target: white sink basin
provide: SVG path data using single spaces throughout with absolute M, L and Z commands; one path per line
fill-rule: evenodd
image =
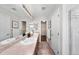
M 34 38 L 27 38 L 19 43 L 23 44 L 21 45 L 29 45 L 35 43 L 35 42 Z
M 1 42 L 0 43 L 2 45 L 7 44 L 14 41 L 16 39 L 14 38 L 10 38 L 5 40 Z

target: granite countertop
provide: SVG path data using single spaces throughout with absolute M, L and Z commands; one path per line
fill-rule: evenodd
M 19 42 L 13 45 L 12 46 L 1 53 L 0 54 L 1 55 L 33 55 L 35 50 L 36 45 L 38 38 L 38 33 L 34 33 L 32 37 L 23 39 L 27 41 L 25 41 L 23 42 L 25 43 L 21 43 L 24 41 L 22 39 L 20 42 Z M 28 44 L 28 41 L 32 41 L 32 42 Z

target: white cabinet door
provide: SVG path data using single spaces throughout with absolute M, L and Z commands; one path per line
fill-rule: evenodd
M 52 47 L 56 55 L 57 54 L 61 54 L 61 44 L 60 41 L 61 43 L 60 34 L 61 36 L 60 27 L 61 26 L 60 23 L 61 19 L 60 18 L 60 14 L 58 10 L 57 13 L 52 17 L 51 24 L 51 41 Z
M 75 9 L 71 11 L 71 46 L 72 44 L 71 51 L 72 49 L 71 54 L 79 54 L 79 9 Z

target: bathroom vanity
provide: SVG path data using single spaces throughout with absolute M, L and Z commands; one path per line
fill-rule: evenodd
M 39 34 L 38 33 L 34 33 L 33 36 L 29 37 L 30 38 L 25 37 L 25 39 L 18 42 L 12 45 L 12 46 L 0 53 L 0 55 L 31 55 L 36 54 L 37 48 L 38 43 L 37 45 L 38 41 Z
M 18 42 L 24 39 L 25 38 L 21 35 L 18 36 L 14 38 L 10 38 L 0 42 L 0 53 L 7 49 Z

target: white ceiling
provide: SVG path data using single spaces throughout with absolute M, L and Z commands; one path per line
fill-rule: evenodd
M 39 18 L 39 17 L 47 17 L 47 18 L 51 16 L 58 6 L 57 4 L 26 4 L 25 6 L 31 14 L 33 16 L 33 18 Z M 26 18 L 29 17 L 28 14 L 23 8 L 21 4 L 2 4 L 2 5 L 0 5 L 0 8 L 4 8 L 5 9 L 5 11 L 10 11 L 12 13 L 22 18 Z M 17 10 L 12 10 L 12 8 Z M 43 9 L 42 9 L 43 6 Z M 44 8 L 44 7 L 46 7 Z M 44 9 L 44 10 L 43 10 Z
M 32 4 L 30 5 L 26 5 L 26 6 L 34 18 L 39 17 L 50 17 L 54 11 L 55 11 L 58 6 L 59 5 L 51 4 Z M 45 8 L 43 11 L 42 7 L 46 7 Z
M 7 11 L 15 15 L 16 16 L 20 17 L 21 18 L 28 18 L 28 15 L 27 14 L 23 9 L 20 4 L 2 4 L 1 3 L 0 8 L 4 9 L 4 11 Z M 12 8 L 15 8 L 17 10 L 12 10 Z

